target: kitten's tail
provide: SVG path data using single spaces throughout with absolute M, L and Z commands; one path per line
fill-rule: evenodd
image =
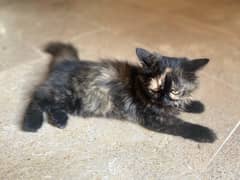
M 71 44 L 59 42 L 50 42 L 45 46 L 44 51 L 52 56 L 52 65 L 54 65 L 60 63 L 64 61 L 78 61 L 79 59 L 78 52 L 76 48 Z

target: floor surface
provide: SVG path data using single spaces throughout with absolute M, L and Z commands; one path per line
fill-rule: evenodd
M 1 94 L 0 103 L 0 179 L 101 179 L 105 180 L 116 179 L 203 180 L 228 179 L 236 180 L 240 178 L 240 68 L 240 0 L 175 0 L 171 1 L 165 0 L 69 0 L 0 0 L 0 90 Z M 205 103 L 206 111 L 201 114 L 183 114 L 182 117 L 186 120 L 210 127 L 215 130 L 219 138 L 214 144 L 203 144 L 168 135 L 155 133 L 144 129 L 137 125 L 115 120 L 91 118 L 87 119 L 72 117 L 66 129 L 62 130 L 45 123 L 42 129 L 37 133 L 25 133 L 20 130 L 20 126 L 25 108 L 29 100 L 32 90 L 44 77 L 47 71 L 49 59 L 41 50 L 42 46 L 50 40 L 60 40 L 74 43 L 79 49 L 81 58 L 96 60 L 105 57 L 125 59 L 136 63 L 135 47 L 142 47 L 171 56 L 186 56 L 191 58 L 206 57 L 211 59 L 209 65 L 199 74 L 201 83 L 200 87 L 192 97 Z

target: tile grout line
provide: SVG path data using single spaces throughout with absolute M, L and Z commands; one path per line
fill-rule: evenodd
M 221 145 L 213 155 L 210 159 L 206 167 L 207 169 L 208 167 L 214 159 L 219 152 L 220 152 L 224 145 L 225 145 L 232 135 L 240 125 L 240 120 L 231 131 L 227 137 Z
M 44 55 L 43 51 L 38 48 L 39 47 L 31 46 L 29 45 L 30 48 L 34 51 L 42 57 L 40 58 L 44 58 L 47 56 L 45 55 Z M 27 45 L 28 47 L 28 44 Z
M 15 68 L 19 68 L 19 67 L 27 65 L 25 64 L 30 64 L 34 62 L 34 61 L 38 61 L 43 60 L 43 57 L 37 57 L 39 58 L 34 58 L 33 61 L 31 61 L 29 60 L 24 63 L 21 63 L 16 66 L 10 67 L 4 70 L 0 71 L 0 74 L 9 70 L 11 70 Z
M 95 30 L 83 33 L 79 35 L 75 36 L 71 38 L 69 38 L 69 41 L 74 41 L 78 40 L 78 39 L 92 34 L 105 31 L 106 29 L 102 27 L 99 29 Z

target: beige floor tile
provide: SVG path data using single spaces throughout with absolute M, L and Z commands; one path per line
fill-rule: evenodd
M 86 59 L 94 60 L 105 59 L 116 59 L 128 61 L 134 63 L 138 63 L 138 61 L 136 55 L 136 49 L 139 45 L 139 44 L 129 40 L 123 36 L 114 34 L 108 31 L 102 31 L 94 33 L 79 38 L 71 42 L 74 44 L 78 47 L 80 55 L 81 58 Z
M 41 1 L 23 0 L 1 0 L 0 5 L 0 52 L 1 56 L 0 71 L 0 90 L 1 94 L 0 103 L 0 163 L 0 179 L 127 179 L 185 179 L 237 179 L 239 175 L 239 127 L 225 144 L 221 146 L 235 126 L 239 121 L 239 94 L 240 90 L 239 59 L 240 30 L 239 17 L 239 2 L 235 0 L 225 0 L 221 1 L 211 0 L 176 0 L 172 1 L 162 0 L 124 0 L 120 1 L 102 0 L 45 0 Z M 99 119 L 95 118 L 85 119 L 71 116 L 68 126 L 64 131 L 45 123 L 42 129 L 36 134 L 20 132 L 20 127 L 24 111 L 34 87 L 44 79 L 48 67 L 49 59 L 40 52 L 40 48 L 50 40 L 62 40 L 66 42 L 73 42 L 79 49 L 80 57 L 84 59 L 97 60 L 101 58 L 116 58 L 134 63 L 138 63 L 135 53 L 135 47 L 143 47 L 171 56 L 186 56 L 191 58 L 204 57 L 209 57 L 211 60 L 207 67 L 199 74 L 201 85 L 193 97 L 205 104 L 206 111 L 201 114 L 182 114 L 181 118 L 188 121 L 206 126 L 215 130 L 219 138 L 214 144 L 202 144 L 176 137 L 149 131 L 134 124 L 108 119 Z
M 141 7 L 148 8 L 156 14 L 160 13 L 158 11 L 164 12 L 169 14 L 166 16 L 177 16 L 177 17 L 190 19 L 201 24 L 206 28 L 212 28 L 220 32 L 225 33 L 231 35 L 235 34 L 235 38 L 239 40 L 239 34 L 238 32 L 240 27 L 238 22 L 239 12 L 239 2 L 235 0 L 231 1 L 227 1 L 205 0 L 201 1 L 191 0 L 179 0 L 181 1 L 175 0 L 170 2 L 165 0 L 152 0 L 149 2 L 142 0 L 143 1 L 129 0 L 125 0 Z M 212 6 L 214 8 L 208 8 Z M 186 28 L 188 27 L 186 24 Z
M 142 0 L 125 0 L 126 2 L 134 4 L 136 6 L 143 7 L 141 8 L 146 8 L 154 12 L 155 13 L 159 13 L 159 11 L 162 11 L 167 12 L 171 11 L 171 12 L 177 9 L 189 7 L 193 6 L 194 3 L 199 3 L 198 1 L 188 0 L 173 0 L 169 2 L 170 1 L 164 0 L 152 0 L 148 1 Z
M 239 7 L 240 5 L 239 1 L 221 1 L 221 2 L 214 0 L 210 0 L 212 1 L 202 1 L 195 4 L 199 6 L 198 7 L 197 9 L 196 6 L 191 6 L 179 8 L 179 9 L 174 11 L 174 13 L 176 13 L 180 16 L 188 17 L 189 18 L 195 21 L 202 23 L 202 25 L 211 27 L 218 31 L 220 31 L 229 35 L 230 36 L 234 37 L 235 39 L 240 40 L 239 32 L 240 26 L 239 22 L 238 20 L 240 15 L 239 11 Z M 214 8 L 206 8 L 210 6 L 214 6 Z M 203 11 L 204 8 L 204 13 Z
M 199 176 L 198 178 L 198 175 L 194 174 L 185 174 L 187 175 L 180 176 L 177 178 L 175 179 L 178 180 L 176 179 L 190 180 L 201 180 Z
M 213 160 L 208 167 L 206 171 L 201 174 L 202 178 L 207 180 L 228 179 L 234 180 L 239 179 L 240 175 L 239 168 L 240 170 L 240 155 L 239 157 L 240 151 L 240 127 L 238 127 L 231 137 L 229 139 L 224 145 L 217 155 L 215 156 Z
M 22 4 L 8 7 L 3 9 L 0 14 L 1 24 L 11 37 L 13 36 L 35 47 L 39 47 L 43 46 L 46 42 L 50 41 L 63 40 L 68 41 L 75 37 L 80 36 L 86 33 L 97 31 L 102 28 L 98 26 L 88 20 L 85 20 L 81 15 L 81 13 L 73 12 L 66 7 L 62 6 L 58 6 L 57 4 L 48 2 L 46 4 L 42 3 L 37 3 L 34 1 L 24 1 Z
M 5 29 L 0 27 L 0 52 L 1 56 L 0 65 L 0 72 L 8 69 L 9 68 L 13 67 L 20 64 L 25 63 L 28 61 L 34 60 L 40 58 L 41 56 L 40 54 L 24 42 L 17 39 L 11 36 Z M 1 27 L 1 23 L 0 25 Z
M 228 85 L 223 82 L 212 79 L 208 74 L 201 72 L 203 73 L 199 73 L 200 78 L 199 79 L 200 82 L 198 90 L 197 89 L 195 93 L 193 93 L 193 97 L 194 97 L 200 100 L 204 103 L 206 107 L 206 111 L 212 112 L 210 111 L 214 110 L 218 111 L 222 114 L 226 115 L 230 117 L 236 116 L 236 117 L 240 115 L 239 113 L 238 103 L 240 99 L 239 98 L 238 92 L 236 92 L 229 87 Z
M 132 4 L 125 1 L 110 1 L 112 0 L 93 1 L 93 3 L 85 3 L 88 1 L 77 1 L 75 0 L 74 3 L 74 7 L 73 7 L 77 12 L 81 12 L 85 18 L 96 23 L 101 25 L 110 30 L 114 33 L 117 33 L 122 31 L 125 29 L 132 28 L 136 26 L 143 25 L 156 19 L 157 17 L 149 10 L 143 7 L 139 6 L 132 5 Z

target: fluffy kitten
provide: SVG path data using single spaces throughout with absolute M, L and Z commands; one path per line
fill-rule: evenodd
M 43 120 L 43 112 L 46 112 L 53 124 L 60 128 L 64 128 L 67 124 L 68 114 L 75 114 L 84 117 L 88 117 L 92 116 L 99 117 L 109 117 L 119 119 L 126 119 L 138 123 L 144 127 L 155 131 L 178 136 L 200 142 L 214 142 L 216 135 L 212 130 L 206 127 L 186 122 L 176 117 L 182 111 L 192 112 L 191 107 L 196 107 L 197 104 L 201 105 L 201 103 L 194 103 L 190 101 L 191 92 L 197 88 L 197 79 L 196 72 L 208 63 L 209 59 L 200 59 L 190 60 L 186 58 L 178 58 L 162 56 L 156 53 L 152 53 L 140 48 L 136 48 L 136 53 L 141 63 L 141 66 L 130 64 L 126 62 L 105 60 L 98 62 L 79 60 L 77 50 L 70 44 L 66 44 L 58 42 L 51 42 L 46 47 L 44 51 L 52 55 L 52 61 L 48 78 L 35 91 L 31 101 L 26 111 L 23 124 L 23 130 L 28 131 L 35 132 L 42 126 Z

